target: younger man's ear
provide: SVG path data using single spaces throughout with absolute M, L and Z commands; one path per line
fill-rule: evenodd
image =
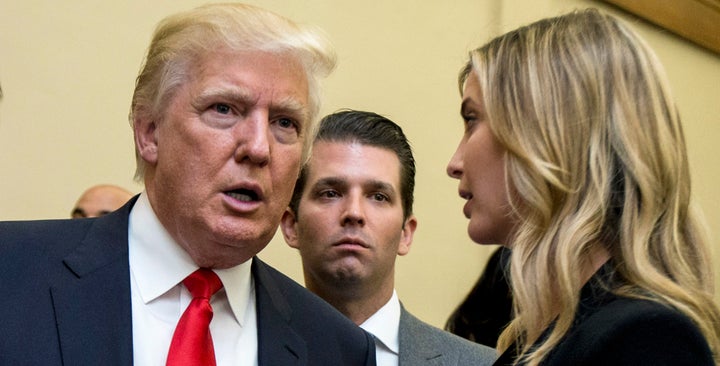
M 401 256 L 407 255 L 413 242 L 414 233 L 417 227 L 417 220 L 414 215 L 407 218 L 404 225 L 402 229 L 400 241 L 397 254 Z

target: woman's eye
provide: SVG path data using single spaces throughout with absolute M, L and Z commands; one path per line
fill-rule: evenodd
M 463 121 L 464 121 L 463 125 L 466 132 L 467 132 L 471 131 L 476 121 L 475 117 L 476 116 L 467 114 L 463 114 L 462 117 Z

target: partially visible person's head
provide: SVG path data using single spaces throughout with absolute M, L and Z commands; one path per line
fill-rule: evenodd
M 514 225 L 505 244 L 513 248 L 511 276 L 518 319 L 507 333 L 533 340 L 555 316 L 558 305 L 563 310 L 548 341 L 534 352 L 533 365 L 556 342 L 572 321 L 584 273 L 592 263 L 591 253 L 606 251 L 614 260 L 619 276 L 629 282 L 628 291 L 637 296 L 648 293 L 682 309 L 699 324 L 706 336 L 714 332 L 700 314 L 705 310 L 690 307 L 679 299 L 705 297 L 711 286 L 709 256 L 694 214 L 689 208 L 690 180 L 686 148 L 679 116 L 663 68 L 652 50 L 626 24 L 593 8 L 535 22 L 498 37 L 470 53 L 470 60 L 459 76 L 462 93 L 472 92 L 474 96 L 462 95 L 480 100 L 484 109 L 483 120 L 504 157 L 503 175 L 506 212 Z M 514 337 L 503 337 L 500 348 L 507 347 Z M 465 159 L 464 166 L 479 163 Z
M 417 222 L 411 211 L 415 167 L 411 149 L 400 127 L 388 119 L 374 113 L 357 111 L 343 111 L 323 118 L 308 161 L 303 167 L 302 184 L 296 185 L 293 203 L 283 216 L 282 229 L 287 243 L 300 251 L 307 287 L 329 301 L 347 296 L 359 297 L 367 301 L 370 297 L 389 297 L 394 287 L 394 271 L 396 256 L 408 254 Z M 359 323 L 365 319 L 352 319 Z
M 466 339 L 495 348 L 499 336 L 512 319 L 512 293 L 506 276 L 508 269 L 511 250 L 501 245 L 491 255 L 477 281 L 470 291 L 449 317 L 445 325 L 445 330 Z
M 86 218 L 102 216 L 116 210 L 125 204 L 133 195 L 132 193 L 119 186 L 102 184 L 91 187 L 82 194 L 77 201 L 71 213 L 71 218 Z
M 234 266 L 249 259 L 265 247 L 275 233 L 291 195 L 310 136 L 319 101 L 316 77 L 328 74 L 334 66 L 334 52 L 322 34 L 263 9 L 241 4 L 213 4 L 168 17 L 159 24 L 149 48 L 145 63 L 137 79 L 131 114 L 138 159 L 137 176 L 143 179 L 150 203 L 157 217 L 173 238 L 201 267 L 221 268 Z
M 413 212 L 415 176 L 415 162 L 411 147 L 400 126 L 380 115 L 370 112 L 350 110 L 343 110 L 324 117 L 320 123 L 315 139 L 315 143 L 320 141 L 346 143 L 355 142 L 361 144 L 390 150 L 398 157 L 400 164 L 400 189 L 404 218 L 408 218 Z M 300 199 L 306 183 L 308 166 L 304 165 L 296 184 L 290 206 L 293 211 L 297 212 Z

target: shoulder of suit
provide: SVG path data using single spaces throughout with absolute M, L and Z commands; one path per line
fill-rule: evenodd
M 677 310 L 667 305 L 652 300 L 638 299 L 618 296 L 613 300 L 597 308 L 590 311 L 586 314 L 578 314 L 583 318 L 578 321 L 578 327 L 587 326 L 599 329 L 612 329 L 616 327 L 623 327 L 627 324 L 635 324 L 648 322 L 660 325 L 664 322 L 672 320 L 675 323 L 686 323 L 691 326 L 690 319 Z
M 612 364 L 624 356 L 623 360 L 646 360 L 663 359 L 666 364 L 674 364 L 674 357 L 684 356 L 685 364 L 695 364 L 694 358 L 688 358 L 689 354 L 698 359 L 712 359 L 709 347 L 698 327 L 683 313 L 667 305 L 655 301 L 615 296 L 614 299 L 590 310 L 585 310 L 586 314 L 578 314 L 575 325 L 553 352 L 552 357 L 560 359 L 592 360 L 601 364 Z
M 470 359 L 484 359 L 495 358 L 496 354 L 495 349 L 472 342 L 424 322 L 402 308 L 399 332 L 400 344 L 401 353 L 404 343 L 422 344 L 428 347 L 433 347 L 445 350 L 453 350 Z
M 12 260 L 28 256 L 32 256 L 37 260 L 41 258 L 61 258 L 74 249 L 84 237 L 96 219 L 63 219 L 59 220 L 13 221 L 0 222 L 0 252 L 5 259 Z

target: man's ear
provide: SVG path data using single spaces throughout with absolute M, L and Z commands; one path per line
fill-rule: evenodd
M 155 165 L 157 162 L 158 151 L 157 130 L 157 125 L 155 121 L 143 113 L 133 117 L 133 124 L 134 136 L 137 152 L 148 164 Z
M 295 214 L 292 209 L 288 207 L 283 214 L 280 225 L 284 238 L 287 244 L 292 248 L 299 249 L 297 235 L 297 230 L 296 225 L 297 223 Z
M 413 241 L 414 233 L 417 227 L 417 220 L 413 214 L 407 218 L 403 226 L 400 241 L 398 248 L 397 254 L 402 256 L 406 255 L 409 251 Z

